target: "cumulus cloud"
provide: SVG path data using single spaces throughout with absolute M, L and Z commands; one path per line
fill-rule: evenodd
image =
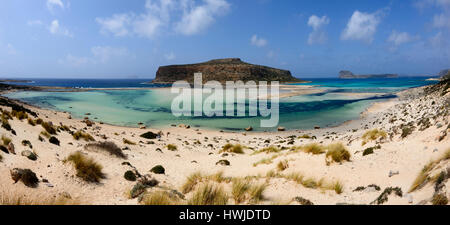
M 47 0 L 46 4 L 48 9 L 51 11 L 52 11 L 57 7 L 62 8 L 60 9 L 64 9 L 64 3 L 60 0 Z
M 58 35 L 62 35 L 70 37 L 73 37 L 73 35 L 67 28 L 60 26 L 59 21 L 57 20 L 53 20 L 48 28 L 50 33 L 53 34 Z
M 128 14 L 116 14 L 109 18 L 96 18 L 96 22 L 101 25 L 101 32 L 105 34 L 107 33 L 111 33 L 116 36 L 125 36 L 129 34 L 128 28 L 127 27 L 130 23 L 131 20 Z
M 348 22 L 346 27 L 341 35 L 341 40 L 355 40 L 362 41 L 367 43 L 371 43 L 374 39 L 374 35 L 380 22 L 381 22 L 382 12 L 378 11 L 373 13 L 367 13 L 356 10 L 351 17 Z
M 153 38 L 161 33 L 165 29 L 172 29 L 177 32 L 186 35 L 191 35 L 199 33 L 209 27 L 215 20 L 216 16 L 221 15 L 227 11 L 229 6 L 226 0 L 203 0 L 202 4 L 198 4 L 193 0 L 147 0 L 145 4 L 145 13 L 139 14 L 132 13 L 116 14 L 108 18 L 96 18 L 96 22 L 101 26 L 101 33 L 110 33 L 115 36 L 119 36 L 135 35 L 148 38 Z M 179 14 L 178 18 L 175 17 Z M 172 22 L 178 20 L 178 22 Z
M 315 15 L 312 15 L 309 19 L 307 25 L 311 27 L 312 27 L 313 31 L 309 34 L 308 43 L 309 45 L 316 44 L 324 44 L 327 40 L 327 34 L 323 28 L 325 26 L 329 24 L 330 23 L 330 19 L 326 16 L 319 17 Z
M 252 36 L 250 40 L 252 46 L 253 45 L 259 47 L 263 47 L 267 45 L 267 40 L 263 38 L 259 37 L 256 34 Z
M 175 30 L 183 34 L 188 35 L 192 35 L 198 33 L 202 31 L 208 27 L 215 21 L 215 17 L 223 14 L 227 12 L 230 6 L 228 2 L 224 0 L 204 0 L 202 5 L 193 6 L 190 4 L 184 4 L 182 18 L 175 27 Z

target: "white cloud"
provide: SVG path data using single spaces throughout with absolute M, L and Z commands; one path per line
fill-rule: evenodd
M 312 15 L 309 19 L 307 25 L 308 23 L 308 26 L 312 27 L 313 31 L 309 34 L 308 40 L 308 44 L 310 45 L 315 44 L 323 44 L 328 40 L 327 35 L 325 31 L 322 28 L 330 23 L 330 19 L 326 16 L 319 17 L 315 15 Z
M 429 40 L 431 44 L 434 48 L 441 48 L 448 45 L 446 40 L 447 40 L 444 36 L 442 32 L 438 32 L 436 35 L 432 36 Z
M 202 31 L 208 27 L 215 21 L 215 17 L 223 14 L 227 12 L 230 6 L 228 2 L 224 0 L 204 0 L 204 4 L 196 6 L 185 6 L 183 10 L 183 15 L 181 21 L 178 22 L 175 28 L 175 30 L 183 34 L 188 35 L 192 35 L 198 33 Z
M 55 7 L 61 7 L 59 8 L 64 9 L 64 5 L 62 1 L 60 0 L 47 0 L 47 7 L 50 11 L 54 12 L 53 11 Z
M 406 32 L 398 32 L 394 30 L 388 38 L 387 41 L 396 47 L 400 45 L 405 43 L 410 42 L 418 38 L 419 37 L 414 37 L 409 34 Z
M 90 61 L 90 59 L 86 57 L 80 57 L 74 56 L 70 54 L 69 54 L 63 59 L 58 60 L 58 63 L 67 65 L 75 67 L 79 67 L 88 64 Z
M 101 33 L 111 33 L 116 36 L 125 36 L 133 34 L 139 36 L 149 38 L 153 38 L 161 33 L 164 29 L 171 28 L 177 32 L 186 35 L 192 35 L 200 32 L 207 28 L 215 21 L 215 17 L 224 13 L 228 10 L 229 4 L 224 0 L 203 0 L 203 4 L 199 5 L 193 0 L 147 0 L 145 4 L 145 13 L 138 14 L 132 13 L 120 14 L 116 14 L 109 18 L 96 18 L 96 22 L 101 26 Z M 179 22 L 172 22 L 172 20 L 178 21 Z
M 256 34 L 252 36 L 250 41 L 252 46 L 253 45 L 259 47 L 263 47 L 267 45 L 267 40 L 263 38 L 259 37 Z
M 128 14 L 116 14 L 109 18 L 96 18 L 96 22 L 100 24 L 102 33 L 106 33 L 110 32 L 116 36 L 125 36 L 129 34 L 128 28 L 127 27 L 130 23 L 131 20 Z
M 61 26 L 60 25 L 58 20 L 53 20 L 48 28 L 51 34 L 60 35 L 68 36 L 69 37 L 73 37 L 73 34 L 69 32 L 70 31 L 66 28 Z
M 381 20 L 381 10 L 374 13 L 369 13 L 361 12 L 357 10 L 353 14 L 344 30 L 341 35 L 341 40 L 354 40 L 363 41 L 367 43 L 371 43 L 374 39 L 374 35 Z
M 165 59 L 170 61 L 175 59 L 176 57 L 174 53 L 172 52 L 169 53 L 164 55 Z

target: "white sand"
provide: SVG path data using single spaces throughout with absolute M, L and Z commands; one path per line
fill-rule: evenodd
M 121 148 L 128 146 L 131 150 L 125 150 L 128 160 L 119 159 L 104 153 L 88 152 L 83 149 L 85 141 L 76 141 L 66 132 L 60 132 L 57 136 L 62 146 L 38 141 L 38 134 L 44 129 L 38 125 L 34 127 L 28 124 L 26 120 L 10 120 L 11 127 L 17 132 L 17 137 L 0 127 L 0 133 L 12 138 L 17 155 L 1 153 L 4 161 L 0 163 L 0 193 L 15 193 L 40 196 L 56 196 L 65 193 L 85 204 L 138 204 L 137 199 L 129 199 L 125 193 L 131 189 L 136 182 L 125 181 L 123 174 L 130 168 L 120 164 L 125 161 L 130 162 L 142 174 L 150 174 L 159 181 L 160 185 L 179 190 L 190 174 L 200 171 L 206 174 L 223 171 L 225 176 L 238 177 L 257 175 L 264 175 L 271 170 L 276 170 L 276 166 L 280 160 L 289 160 L 289 168 L 280 173 L 300 172 L 307 177 L 323 178 L 327 181 L 341 181 L 344 185 L 344 192 L 340 195 L 331 190 L 311 189 L 291 181 L 279 178 L 254 180 L 257 182 L 267 182 L 268 186 L 264 193 L 264 200 L 259 204 L 298 204 L 292 200 L 296 195 L 310 200 L 315 204 L 368 204 L 377 198 L 386 187 L 400 187 L 406 195 L 414 180 L 425 164 L 443 154 L 450 147 L 449 136 L 439 142 L 435 139 L 449 124 L 449 115 L 431 121 L 432 126 L 424 131 L 415 131 L 404 140 L 397 135 L 381 144 L 382 148 L 367 156 L 362 157 L 362 152 L 365 148 L 375 146 L 375 141 L 362 146 L 361 136 L 369 129 L 378 128 L 391 133 L 391 128 L 404 122 L 398 120 L 394 124 L 388 121 L 394 115 L 407 121 L 417 121 L 426 110 L 431 116 L 447 97 L 438 97 L 408 100 L 401 98 L 375 104 L 361 115 L 361 119 L 348 122 L 338 127 L 317 130 L 276 132 L 272 133 L 240 132 L 236 133 L 178 128 L 163 129 L 164 136 L 153 144 L 124 145 L 122 139 L 126 138 L 137 143 L 149 141 L 138 136 L 147 131 L 157 132 L 160 130 L 121 127 L 97 123 L 92 127 L 88 127 L 86 131 L 99 141 L 103 139 L 98 135 L 104 134 Z M 254 167 L 252 164 L 264 158 L 270 158 L 273 154 L 265 154 L 250 155 L 254 150 L 246 149 L 243 155 L 231 154 L 225 158 L 218 152 L 227 142 L 238 143 L 258 150 L 270 145 L 293 146 L 278 141 L 288 140 L 291 135 L 299 136 L 305 134 L 316 136 L 318 140 L 295 139 L 295 146 L 311 143 L 328 143 L 343 142 L 352 154 L 351 161 L 327 166 L 325 162 L 325 155 L 313 155 L 300 152 L 276 158 L 271 164 Z M 98 184 L 88 183 L 75 176 L 75 171 L 70 163 L 65 165 L 62 160 L 75 151 L 82 151 L 104 166 L 103 170 L 107 177 Z M 28 188 L 21 183 L 13 184 L 8 171 L 13 168 L 28 168 L 35 172 L 40 179 L 47 179 L 54 187 L 49 187 L 41 181 L 37 188 Z M 84 123 L 76 119 L 68 119 L 68 114 L 27 106 L 32 110 L 38 112 L 39 117 L 56 125 L 62 124 L 74 127 L 73 131 L 87 127 Z M 430 200 L 435 190 L 431 183 L 419 190 L 410 193 L 414 202 L 408 203 L 409 197 L 395 197 L 391 195 L 387 204 L 417 204 L 423 200 Z M 21 151 L 29 149 L 20 143 L 25 139 L 31 141 L 34 150 L 39 156 L 37 161 L 32 161 L 20 155 Z M 381 187 L 381 191 L 352 192 L 356 187 L 375 184 Z M 166 175 L 156 175 L 149 172 L 154 165 L 163 165 L 166 170 Z M 230 160 L 231 166 L 215 165 L 220 158 Z M 164 147 L 168 144 L 178 145 L 178 151 L 169 151 Z M 405 91 L 400 96 L 406 96 L 412 93 L 420 92 L 422 88 Z M 393 177 L 388 177 L 390 170 L 400 172 Z M 450 167 L 449 160 L 443 163 L 442 168 Z M 230 190 L 230 184 L 222 183 L 226 190 Z M 199 140 L 202 144 L 194 145 L 194 140 Z M 450 186 L 447 179 L 446 184 L 447 194 Z M 438 123 L 443 124 L 442 128 L 436 128 Z M 408 117 L 403 114 L 404 108 L 408 113 Z M 162 149 L 163 153 L 156 151 L 157 147 Z M 270 144 L 264 142 L 270 138 Z M 213 150 L 207 144 L 213 144 Z M 421 110 L 420 105 L 427 106 Z M 233 205 L 233 199 L 228 202 Z M 430 105 L 433 100 L 436 104 Z

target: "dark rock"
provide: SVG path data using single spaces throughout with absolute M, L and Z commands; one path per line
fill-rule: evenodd
M 51 138 L 50 136 L 49 142 L 55 145 L 60 146 L 60 142 L 56 137 L 52 136 Z
M 230 162 L 227 160 L 219 160 L 216 164 L 216 165 L 229 166 L 230 166 Z
M 28 150 L 25 150 L 21 152 L 21 155 L 24 156 L 33 161 L 37 160 L 37 158 L 36 154 L 35 154 L 32 152 Z
M 124 178 L 129 181 L 136 181 L 137 177 L 136 179 L 136 175 L 133 171 L 129 170 L 124 173 Z
M 16 184 L 19 180 L 21 181 L 28 187 L 36 187 L 39 181 L 35 173 L 33 172 L 29 169 L 24 169 L 14 168 L 14 169 L 10 171 L 11 177 L 14 181 Z
M 154 167 L 149 171 L 154 173 L 157 174 L 165 174 L 165 170 L 163 166 L 159 165 L 158 165 Z
M 300 196 L 296 197 L 292 200 L 296 201 L 302 205 L 314 205 L 311 201 L 302 197 L 298 197 Z

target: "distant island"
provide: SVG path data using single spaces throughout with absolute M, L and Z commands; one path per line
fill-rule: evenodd
M 344 79 L 360 79 L 377 78 L 398 78 L 398 74 L 377 74 L 359 75 L 355 75 L 350 71 L 340 71 L 339 74 L 339 78 Z
M 306 82 L 292 76 L 290 71 L 263 66 L 250 64 L 242 61 L 238 58 L 228 58 L 224 59 L 217 59 L 201 63 L 193 64 L 180 65 L 160 66 L 156 74 L 156 78 L 151 82 L 162 84 L 172 83 L 177 81 L 184 80 L 190 83 L 193 83 L 194 73 L 203 73 L 203 82 L 206 82 L 214 80 L 223 83 L 227 81 L 236 81 L 240 80 L 245 82 L 248 81 L 278 81 L 283 83 Z

